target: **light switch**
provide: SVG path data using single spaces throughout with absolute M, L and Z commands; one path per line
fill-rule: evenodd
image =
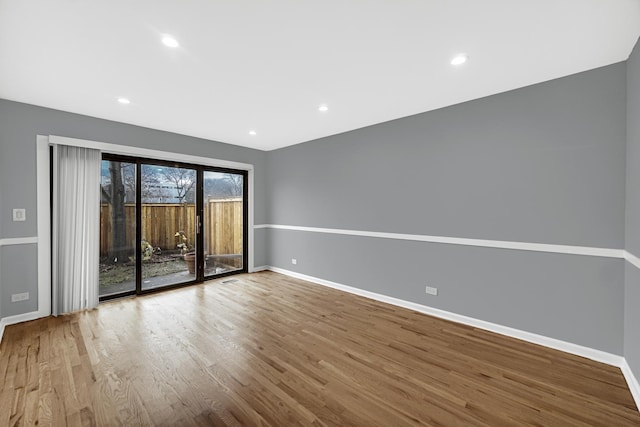
M 24 209 L 13 209 L 13 220 L 14 222 L 19 221 L 26 221 L 26 210 Z

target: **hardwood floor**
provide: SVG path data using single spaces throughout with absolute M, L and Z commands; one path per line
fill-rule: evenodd
M 620 370 L 603 364 L 272 273 L 265 272 L 228 278 L 169 292 L 102 304 L 98 310 L 8 326 L 0 350 L 0 425 L 196 426 L 222 425 L 459 426 L 506 426 L 510 425 L 575 426 L 595 425 L 612 426 L 640 425 L 640 417 Z

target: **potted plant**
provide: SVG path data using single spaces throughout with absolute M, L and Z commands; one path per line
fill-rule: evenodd
M 153 255 L 160 252 L 160 248 L 153 248 L 153 246 L 143 238 L 141 241 L 141 252 L 143 261 L 147 261 L 151 260 Z M 135 254 L 129 257 L 130 263 L 135 263 L 136 259 Z
M 144 261 L 150 261 L 154 253 L 154 249 L 152 245 L 150 243 L 143 239 L 141 242 L 141 246 L 142 260 Z
M 196 256 L 195 252 L 193 248 L 189 243 L 188 237 L 185 235 L 184 231 L 179 231 L 175 233 L 175 237 L 179 240 L 177 246 L 180 250 L 182 254 L 190 274 L 195 274 L 195 266 Z

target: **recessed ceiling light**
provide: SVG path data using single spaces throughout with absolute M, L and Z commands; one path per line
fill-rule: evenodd
M 258 134 L 257 133 L 255 130 L 250 130 L 249 132 L 249 136 L 250 135 L 254 136 Z
M 319 111 L 324 112 L 328 111 L 328 106 L 325 104 L 321 104 L 318 108 Z
M 174 48 L 179 46 L 179 44 L 176 39 L 171 36 L 167 35 L 164 35 L 162 39 L 162 43 L 167 46 L 170 47 Z
M 121 97 L 117 99 L 119 103 L 124 104 L 130 104 L 130 100 L 126 98 Z
M 468 55 L 464 53 L 463 53 L 455 56 L 451 61 L 451 65 L 453 65 L 455 66 L 464 64 L 468 59 Z

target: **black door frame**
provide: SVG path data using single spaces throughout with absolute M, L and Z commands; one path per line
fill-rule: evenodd
M 228 168 L 162 160 L 141 157 L 102 153 L 102 160 L 131 163 L 136 165 L 136 228 L 135 249 L 136 269 L 135 280 L 137 289 L 100 297 L 100 301 L 129 296 L 141 295 L 189 286 L 222 277 L 248 272 L 248 255 L 249 251 L 248 244 L 248 171 Z M 152 289 L 142 290 L 142 252 L 140 243 L 142 238 L 142 193 L 141 188 L 142 164 L 192 169 L 196 170 L 196 276 L 194 280 Z M 242 265 L 241 269 L 205 276 L 204 240 L 203 236 L 204 192 L 204 171 L 208 172 L 231 173 L 243 176 L 243 242 Z
M 242 257 L 243 261 L 241 269 L 218 274 L 214 274 L 206 276 L 204 274 L 204 262 L 198 262 L 197 266 L 198 272 L 197 276 L 200 282 L 226 276 L 248 272 L 248 222 L 249 218 L 248 213 L 248 171 L 217 167 L 205 166 L 201 166 L 197 173 L 197 197 L 201 199 L 196 205 L 199 223 L 196 228 L 199 229 L 200 238 L 197 241 L 197 253 L 204 255 L 204 237 L 202 236 L 203 226 L 202 220 L 204 215 L 204 172 L 208 172 L 229 173 L 243 176 L 243 194 L 242 198 L 243 204 L 243 250 Z

